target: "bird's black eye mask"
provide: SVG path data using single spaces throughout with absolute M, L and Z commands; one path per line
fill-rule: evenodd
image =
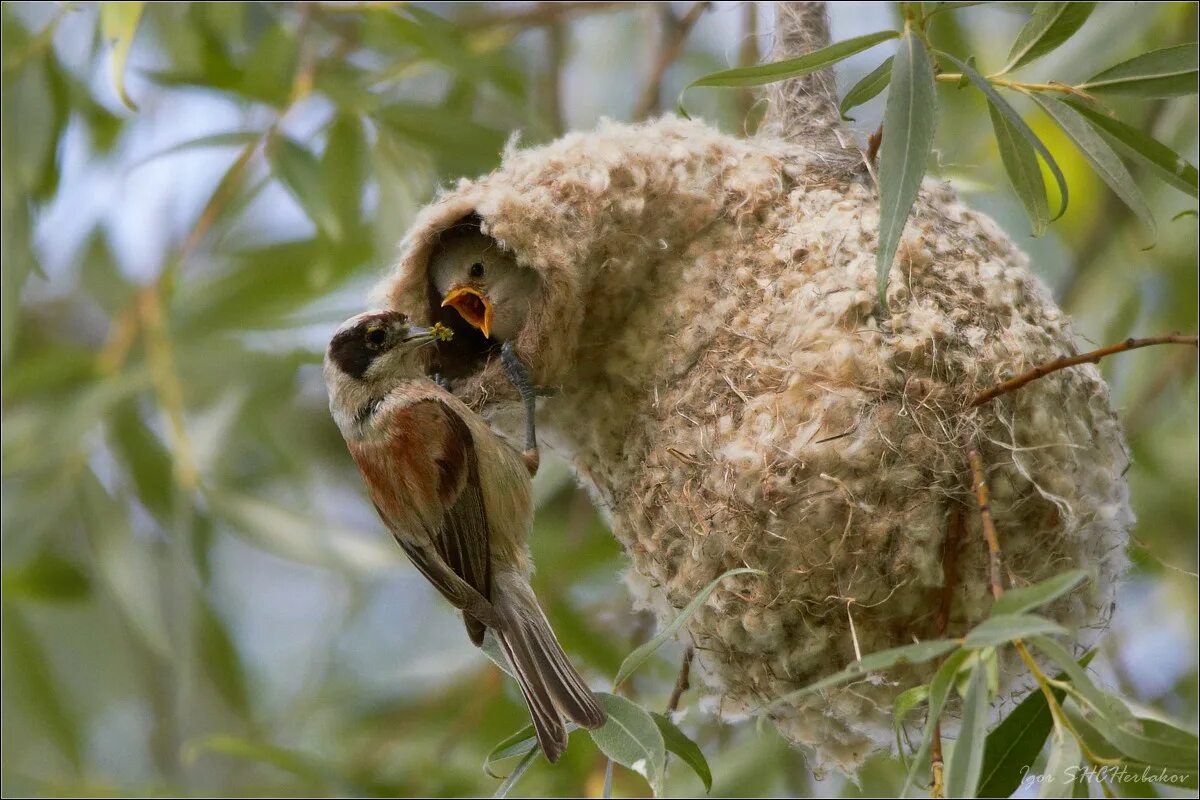
M 403 338 L 404 325 L 396 326 L 383 319 L 366 319 L 351 328 L 338 332 L 331 341 L 329 348 L 330 358 L 343 373 L 357 380 L 361 380 L 375 359 Z

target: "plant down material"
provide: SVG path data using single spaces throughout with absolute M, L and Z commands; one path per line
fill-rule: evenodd
M 547 445 L 569 459 L 633 561 L 629 585 L 665 621 L 720 572 L 742 565 L 767 571 L 724 581 L 687 625 L 705 680 L 722 714 L 767 713 L 790 740 L 816 748 L 819 762 L 850 768 L 889 741 L 890 705 L 897 691 L 928 677 L 926 664 L 780 703 L 776 700 L 870 652 L 935 636 L 944 583 L 943 556 L 952 517 L 961 519 L 947 635 L 959 635 L 989 611 L 988 556 L 974 509 L 964 443 L 973 442 L 989 466 L 993 514 L 1013 585 L 1024 585 L 1077 566 L 1091 571 L 1094 579 L 1045 610 L 1072 628 L 1102 627 L 1126 561 L 1124 546 L 1132 518 L 1123 473 L 1129 461 L 1104 382 L 1093 365 L 1057 372 L 979 408 L 969 407 L 974 394 L 1036 364 L 1077 352 L 1069 323 L 1012 243 L 991 220 L 964 207 L 947 187 L 926 181 L 903 237 L 888 284 L 886 316 L 876 301 L 877 196 L 872 180 L 847 157 L 769 138 L 738 140 L 703 125 L 668 117 L 642 125 L 606 124 L 532 150 L 510 148 L 497 172 L 461 182 L 424 210 L 405 240 L 396 270 L 379 287 L 378 299 L 427 323 L 436 313 L 425 270 L 439 231 L 475 213 L 484 231 L 542 277 L 541 295 L 516 343 L 536 382 L 560 390 L 542 402 L 538 420 Z M 519 431 L 519 406 L 492 352 L 481 348 L 460 373 L 454 391 L 506 430 Z

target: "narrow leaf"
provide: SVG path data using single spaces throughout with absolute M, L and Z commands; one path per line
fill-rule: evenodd
M 268 145 L 267 152 L 273 172 L 295 198 L 315 225 L 335 241 L 342 239 L 343 231 L 340 218 L 334 210 L 324 186 L 319 163 L 314 155 L 302 145 L 287 136 L 278 136 Z
M 136 104 L 130 99 L 125 86 L 125 68 L 128 55 L 146 2 L 100 2 L 100 25 L 103 37 L 111 47 L 110 65 L 114 87 L 122 102 L 130 109 L 137 110 Z
M 912 758 L 904 786 L 899 795 L 905 797 L 916 780 L 919 773 L 925 769 L 928 763 L 932 741 L 932 733 L 953 687 L 958 672 L 972 651 L 965 649 L 960 649 L 947 657 L 932 679 L 930 685 L 927 721 L 923 731 L 922 742 Z
M 1043 775 L 1039 784 L 1038 798 L 1060 798 L 1073 796 L 1075 781 L 1070 769 L 1078 766 L 1082 757 L 1081 751 L 1076 737 L 1055 722 L 1050 752 Z
M 1044 693 L 1036 687 L 999 724 L 988 736 L 984 754 L 984 765 L 979 786 L 979 795 L 986 797 L 1006 797 L 1015 792 L 1032 767 L 1053 727 L 1053 718 Z M 1097 651 L 1091 649 L 1077 663 L 1085 668 Z M 1050 690 L 1060 704 L 1065 696 L 1065 689 L 1054 687 Z M 1060 683 L 1067 679 L 1066 673 L 1060 673 L 1054 680 Z
M 153 153 L 134 163 L 129 169 L 132 170 L 158 159 L 196 149 L 219 148 L 244 146 L 256 141 L 262 136 L 262 132 L 252 131 L 231 131 L 222 133 L 208 135 L 184 141 Z
M 540 750 L 534 748 L 522 758 L 507 777 L 497 789 L 493 796 L 495 798 L 505 798 L 519 780 L 532 764 Z
M 849 110 L 867 102 L 876 96 L 887 87 L 891 79 L 894 56 L 890 56 L 882 63 L 878 67 L 855 84 L 847 93 L 840 106 L 839 111 L 843 120 L 854 121 L 846 114 Z
M 72 602 L 84 599 L 91 593 L 91 579 L 80 565 L 49 550 L 42 550 L 30 560 L 18 567 L 6 567 L 3 571 L 2 589 L 4 598 L 14 598 L 46 602 Z
M 963 646 L 977 648 L 1004 644 L 1016 639 L 1038 635 L 1066 633 L 1065 629 L 1054 621 L 1033 614 L 1006 614 L 992 616 L 973 628 L 967 635 Z
M 1087 578 L 1087 573 L 1082 570 L 1070 570 L 1030 586 L 1006 591 L 992 606 L 991 615 L 996 616 L 1004 614 L 1020 614 L 1045 604 L 1069 592 Z
M 633 651 L 622 663 L 613 682 L 614 690 L 618 687 L 657 650 L 680 631 L 688 620 L 708 598 L 721 582 L 728 577 L 744 574 L 764 575 L 762 571 L 749 568 L 736 568 L 727 571 L 712 581 L 694 597 L 675 619 L 653 638 Z
M 927 167 L 936 121 L 936 99 L 933 73 L 928 54 L 917 33 L 910 31 L 901 39 L 893 65 L 891 87 L 884 114 L 882 147 L 880 157 L 880 228 L 876 263 L 879 303 L 886 309 L 887 280 L 904 227 L 911 212 Z
M 1088 122 L 1070 106 L 1058 99 L 1036 93 L 1031 96 L 1059 125 L 1089 162 L 1097 173 L 1114 192 L 1134 213 L 1150 233 L 1152 238 L 1156 235 L 1156 225 L 1152 214 L 1134 179 L 1115 152 L 1100 134 L 1096 132 Z
M 1196 94 L 1200 54 L 1197 41 L 1149 52 L 1120 63 L 1093 76 L 1077 87 L 1093 95 L 1132 95 L 1145 98 L 1166 98 Z
M 899 647 L 873 653 L 864 657 L 838 672 L 796 691 L 784 695 L 778 702 L 791 701 L 803 696 L 863 677 L 873 672 L 893 667 L 900 664 L 915 664 L 927 662 L 952 650 L 959 646 L 959 642 L 952 640 L 931 640 Z
M 1025 65 L 1051 52 L 1063 43 L 1080 28 L 1090 15 L 1095 6 L 1093 2 L 1039 2 L 1030 18 L 1020 31 L 1011 48 L 1007 65 L 1001 70 L 1002 74 Z
M 305 783 L 321 787 L 327 787 L 338 783 L 337 774 L 316 755 L 232 735 L 218 734 L 189 741 L 183 748 L 183 761 L 190 765 L 206 753 L 218 754 L 251 762 L 269 765 L 302 779 Z
M 251 709 L 249 688 L 244 666 L 235 642 L 216 610 L 212 608 L 206 597 L 198 595 L 196 606 L 197 611 L 195 635 L 197 646 L 197 654 L 215 688 L 232 709 L 244 717 L 248 717 Z
M 1054 176 L 1061 196 L 1060 208 L 1051 221 L 1059 218 L 1066 210 L 1068 202 L 1068 190 L 1065 178 L 1050 152 L 1012 106 L 1000 96 L 990 83 L 968 64 L 963 63 L 951 55 L 939 52 L 940 56 L 947 59 L 959 67 L 962 72 L 986 97 L 989 103 L 994 106 L 1021 135 L 1026 138 L 1042 158 Z
M 975 797 L 982 767 L 989 704 L 986 671 L 982 662 L 977 661 L 971 671 L 967 689 L 963 702 L 960 732 L 946 767 L 945 779 L 946 795 L 950 797 Z
M 597 747 L 609 758 L 641 774 L 650 784 L 656 796 L 660 795 L 665 766 L 666 750 L 664 740 L 658 726 L 648 712 L 638 705 L 624 698 L 600 691 L 595 695 L 609 717 L 603 726 L 589 732 Z
M 702 77 L 689 84 L 687 89 L 709 86 L 718 87 L 736 87 L 757 86 L 809 74 L 883 42 L 901 36 L 898 31 L 888 30 L 856 37 L 836 43 L 796 58 L 715 72 Z
M 1038 164 L 1036 152 L 1032 146 L 996 107 L 989 103 L 988 108 L 1001 159 L 1011 186 L 1024 207 L 1031 223 L 1033 237 L 1039 237 L 1044 233 L 1049 220 L 1048 205 L 1044 181 Z
M 698 745 L 678 728 L 675 723 L 665 716 L 656 712 L 651 712 L 651 716 L 657 725 L 663 737 L 667 751 L 676 755 L 693 770 L 703 783 L 706 793 L 711 792 L 712 784 L 712 777 L 710 768 L 704 755 Z
M 1085 118 L 1111 142 L 1117 145 L 1123 152 L 1151 170 L 1156 176 L 1193 197 L 1198 197 L 1198 175 L 1196 167 L 1170 148 L 1146 134 L 1099 111 L 1086 104 L 1074 99 L 1067 99 L 1066 103 Z

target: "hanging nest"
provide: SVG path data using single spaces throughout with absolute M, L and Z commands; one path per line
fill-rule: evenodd
M 422 321 L 454 324 L 431 291 L 425 269 L 440 232 L 468 218 L 542 278 L 541 294 L 516 344 L 538 383 L 559 390 L 540 404 L 542 442 L 569 460 L 632 560 L 629 582 L 639 601 L 666 621 L 711 580 L 729 568 L 747 565 L 767 573 L 728 578 L 686 626 L 708 686 L 722 714 L 766 714 L 791 741 L 815 748 L 818 763 L 850 768 L 889 743 L 891 702 L 897 692 L 929 677 L 929 665 L 895 669 L 880 677 L 780 704 L 777 699 L 876 651 L 944 634 L 958 636 L 989 613 L 988 558 L 974 503 L 964 444 L 982 452 L 1009 580 L 1019 587 L 1075 567 L 1089 570 L 1093 579 L 1044 611 L 1070 628 L 1095 630 L 1106 623 L 1133 518 L 1123 475 L 1129 461 L 1103 379 L 1092 365 L 1057 372 L 977 409 L 970 406 L 974 394 L 1037 364 L 1077 352 L 1070 325 L 1012 242 L 991 220 L 966 208 L 945 185 L 926 181 L 890 274 L 887 313 L 876 301 L 877 192 L 860 162 L 775 139 L 730 138 L 700 123 L 668 117 L 642 125 L 607 124 L 530 150 L 509 149 L 495 173 L 461 183 L 423 210 L 403 243 L 400 263 L 379 288 L 379 300 Z M 520 409 L 488 340 L 464 335 L 441 345 L 434 369 L 455 377 L 454 392 L 511 435 L 520 431 Z M 944 564 L 949 548 L 957 569 L 949 587 Z

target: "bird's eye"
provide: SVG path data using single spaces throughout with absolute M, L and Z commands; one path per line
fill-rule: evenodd
M 472 278 L 478 278 L 483 276 L 484 270 L 484 265 L 480 262 L 474 262 L 469 269 L 469 276 Z
M 387 336 L 387 332 L 383 327 L 377 326 L 373 326 L 366 331 L 365 338 L 367 344 L 370 349 L 377 349 L 385 343 Z

